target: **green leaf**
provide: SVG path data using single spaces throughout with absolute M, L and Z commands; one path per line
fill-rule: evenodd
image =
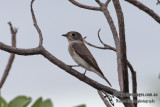
M 33 107 L 40 107 L 40 106 L 42 103 L 42 98 L 40 98 L 42 97 L 38 98 L 32 106 Z
M 37 99 L 36 102 L 31 106 L 34 107 L 53 107 L 52 101 L 48 99 L 49 100 L 42 101 L 42 98 L 41 97 Z
M 11 101 L 10 102 L 8 106 L 9 107 L 27 107 L 27 105 L 31 102 L 31 98 L 29 97 L 23 96 L 19 96 L 15 98 Z
M 75 106 L 78 107 L 86 107 L 86 105 L 84 103 L 83 105 Z
M 53 107 L 52 101 L 49 99 L 45 100 L 40 106 L 41 107 Z
M 6 101 L 1 97 L 0 98 L 0 107 L 7 107 L 8 105 Z

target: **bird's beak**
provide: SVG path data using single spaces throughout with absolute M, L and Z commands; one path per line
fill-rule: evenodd
M 61 35 L 65 37 L 66 37 L 66 34 Z

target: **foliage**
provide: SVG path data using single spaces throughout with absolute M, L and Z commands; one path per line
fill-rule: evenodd
M 29 107 L 27 106 L 31 103 L 32 99 L 29 97 L 23 96 L 19 96 L 15 98 L 8 103 L 1 97 L 0 98 L 0 107 Z M 39 98 L 34 102 L 36 103 L 32 103 L 34 104 L 30 107 L 53 107 L 52 101 L 49 99 L 43 101 L 41 97 Z
M 0 107 L 29 107 L 27 106 L 31 103 L 32 99 L 30 97 L 22 96 L 18 96 L 16 97 L 8 103 L 1 97 L 0 98 Z M 43 101 L 42 97 L 39 98 L 35 101 L 31 107 L 54 107 L 52 101 L 49 99 Z M 76 107 L 86 107 L 84 104 L 83 105 L 75 106 Z
M 83 105 L 75 106 L 78 107 L 86 107 L 86 105 L 84 103 Z

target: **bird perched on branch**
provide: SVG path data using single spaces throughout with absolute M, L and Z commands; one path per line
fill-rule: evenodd
M 87 70 L 91 71 L 95 73 L 105 80 L 110 86 L 111 86 L 110 82 L 106 79 L 104 75 L 100 69 L 95 59 L 91 53 L 85 45 L 82 37 L 80 33 L 74 31 L 70 31 L 72 32 L 67 32 L 69 33 L 65 34 L 61 36 L 65 36 L 67 39 L 69 43 L 69 45 L 68 49 L 70 54 L 73 59 L 78 65 L 79 66 L 80 66 L 86 69 L 84 74 L 85 74 Z

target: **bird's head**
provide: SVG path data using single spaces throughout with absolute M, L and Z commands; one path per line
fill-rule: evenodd
M 71 31 L 66 34 L 61 35 L 64 36 L 68 39 L 69 42 L 73 41 L 82 42 L 83 42 L 83 38 L 82 38 L 81 34 L 75 31 Z

